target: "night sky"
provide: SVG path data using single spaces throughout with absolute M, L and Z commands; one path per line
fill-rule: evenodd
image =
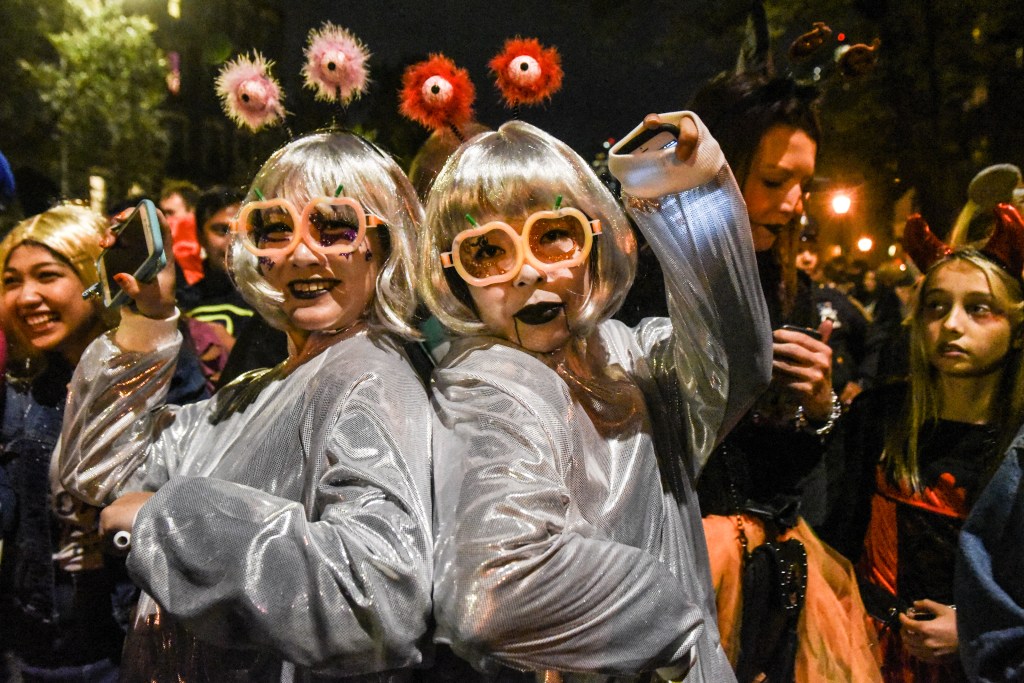
M 358 123 L 373 126 L 387 125 L 386 116 L 397 109 L 397 91 L 404 68 L 434 52 L 442 52 L 469 71 L 477 90 L 476 116 L 485 124 L 495 127 L 512 116 L 502 105 L 486 65 L 490 58 L 500 52 L 506 39 L 518 35 L 538 38 L 543 44 L 556 46 L 561 53 L 565 75 L 563 89 L 544 107 L 525 108 L 520 117 L 563 139 L 586 158 L 592 158 L 606 138 L 624 135 L 650 111 L 668 111 L 683 107 L 698 85 L 708 77 L 733 65 L 739 44 L 735 36 L 711 45 L 689 43 L 685 37 L 697 32 L 677 3 L 636 3 L 601 0 L 551 3 L 542 1 L 406 3 L 363 0 L 329 2 L 324 0 L 297 3 L 285 7 L 284 44 L 278 72 L 288 92 L 299 94 L 302 53 L 308 31 L 327 19 L 347 28 L 365 42 L 373 55 L 370 61 L 371 91 L 349 114 Z M 291 99 L 290 108 L 302 115 L 319 117 L 308 91 Z

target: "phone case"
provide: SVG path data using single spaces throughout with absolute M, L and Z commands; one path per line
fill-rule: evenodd
M 151 200 L 143 199 L 125 222 L 126 225 L 134 219 L 136 213 L 141 213 L 140 217 L 146 234 L 148 255 L 132 275 L 140 282 L 150 282 L 168 264 L 158 217 L 155 206 Z M 108 250 L 103 250 L 96 262 L 96 266 L 99 277 L 98 284 L 104 305 L 108 308 L 114 308 L 128 303 L 129 297 L 118 287 L 115 291 L 111 291 L 106 269 L 105 256 Z

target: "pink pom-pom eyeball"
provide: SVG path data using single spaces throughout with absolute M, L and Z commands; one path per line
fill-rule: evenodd
M 306 87 L 316 91 L 316 99 L 324 101 L 337 101 L 344 105 L 360 96 L 367 89 L 368 79 L 366 62 L 369 57 L 369 51 L 355 36 L 345 29 L 327 22 L 309 34 L 305 53 L 307 61 L 302 71 Z
M 286 115 L 281 103 L 281 95 L 279 86 L 269 73 L 271 63 L 257 53 L 251 57 L 244 55 L 226 63 L 223 67 L 216 83 L 217 91 L 225 111 L 232 120 L 255 131 L 263 127 L 276 124 Z
M 520 55 L 512 60 L 508 67 L 507 71 L 509 79 L 521 86 L 527 86 L 531 85 L 541 78 L 542 72 L 540 65 L 536 59 L 528 55 Z
M 447 80 L 439 76 L 435 75 L 426 80 L 422 87 L 422 94 L 424 102 L 432 105 L 439 106 L 445 104 L 451 99 L 454 89 L 451 83 Z
M 343 83 L 342 71 L 348 58 L 341 50 L 332 50 L 325 53 L 320 59 L 320 64 L 321 72 L 325 80 L 330 82 L 337 86 Z
M 251 111 L 258 112 L 265 110 L 267 106 L 268 92 L 264 84 L 259 80 L 254 79 L 243 82 L 238 89 L 238 98 L 240 101 L 240 105 Z

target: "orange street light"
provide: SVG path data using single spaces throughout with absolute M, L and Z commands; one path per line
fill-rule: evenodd
M 858 250 L 864 253 L 871 251 L 873 247 L 873 240 L 869 237 L 864 236 L 859 239 L 857 243 Z
M 839 191 L 834 194 L 831 199 L 831 205 L 833 212 L 837 215 L 845 215 L 850 211 L 852 204 L 852 199 L 848 194 L 842 191 Z

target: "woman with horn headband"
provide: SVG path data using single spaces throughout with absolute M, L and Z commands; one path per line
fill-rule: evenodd
M 1024 221 L 1013 207 L 1000 204 L 994 211 L 996 228 L 983 250 L 951 249 L 934 236 L 919 216 L 909 218 L 903 240 L 907 252 L 924 274 L 910 318 L 910 385 L 897 385 L 865 393 L 856 401 L 842 432 L 851 513 L 845 546 L 864 548 L 858 568 L 866 605 L 879 622 L 885 680 L 931 683 L 967 680 L 957 657 L 959 643 L 954 596 L 954 569 L 959 528 L 1024 420 L 1024 294 L 1020 275 L 1024 266 Z
M 773 381 L 769 390 L 714 452 L 698 484 L 723 643 L 742 683 L 748 683 L 764 674 L 777 679 L 873 681 L 880 676 L 851 564 L 818 539 L 805 517 L 825 507 L 825 487 L 810 476 L 822 461 L 830 433 L 842 416 L 832 385 L 831 350 L 826 344 L 832 323 L 822 319 L 811 298 L 811 280 L 795 269 L 794 254 L 799 238 L 805 188 L 813 177 L 821 131 L 816 109 L 818 89 L 790 78 L 747 74 L 722 74 L 699 91 L 691 104 L 718 139 L 743 191 L 759 268 L 759 283 L 768 305 L 773 334 Z M 799 569 L 780 578 L 763 564 L 776 562 Z M 772 597 L 781 591 L 790 596 L 786 607 Z

